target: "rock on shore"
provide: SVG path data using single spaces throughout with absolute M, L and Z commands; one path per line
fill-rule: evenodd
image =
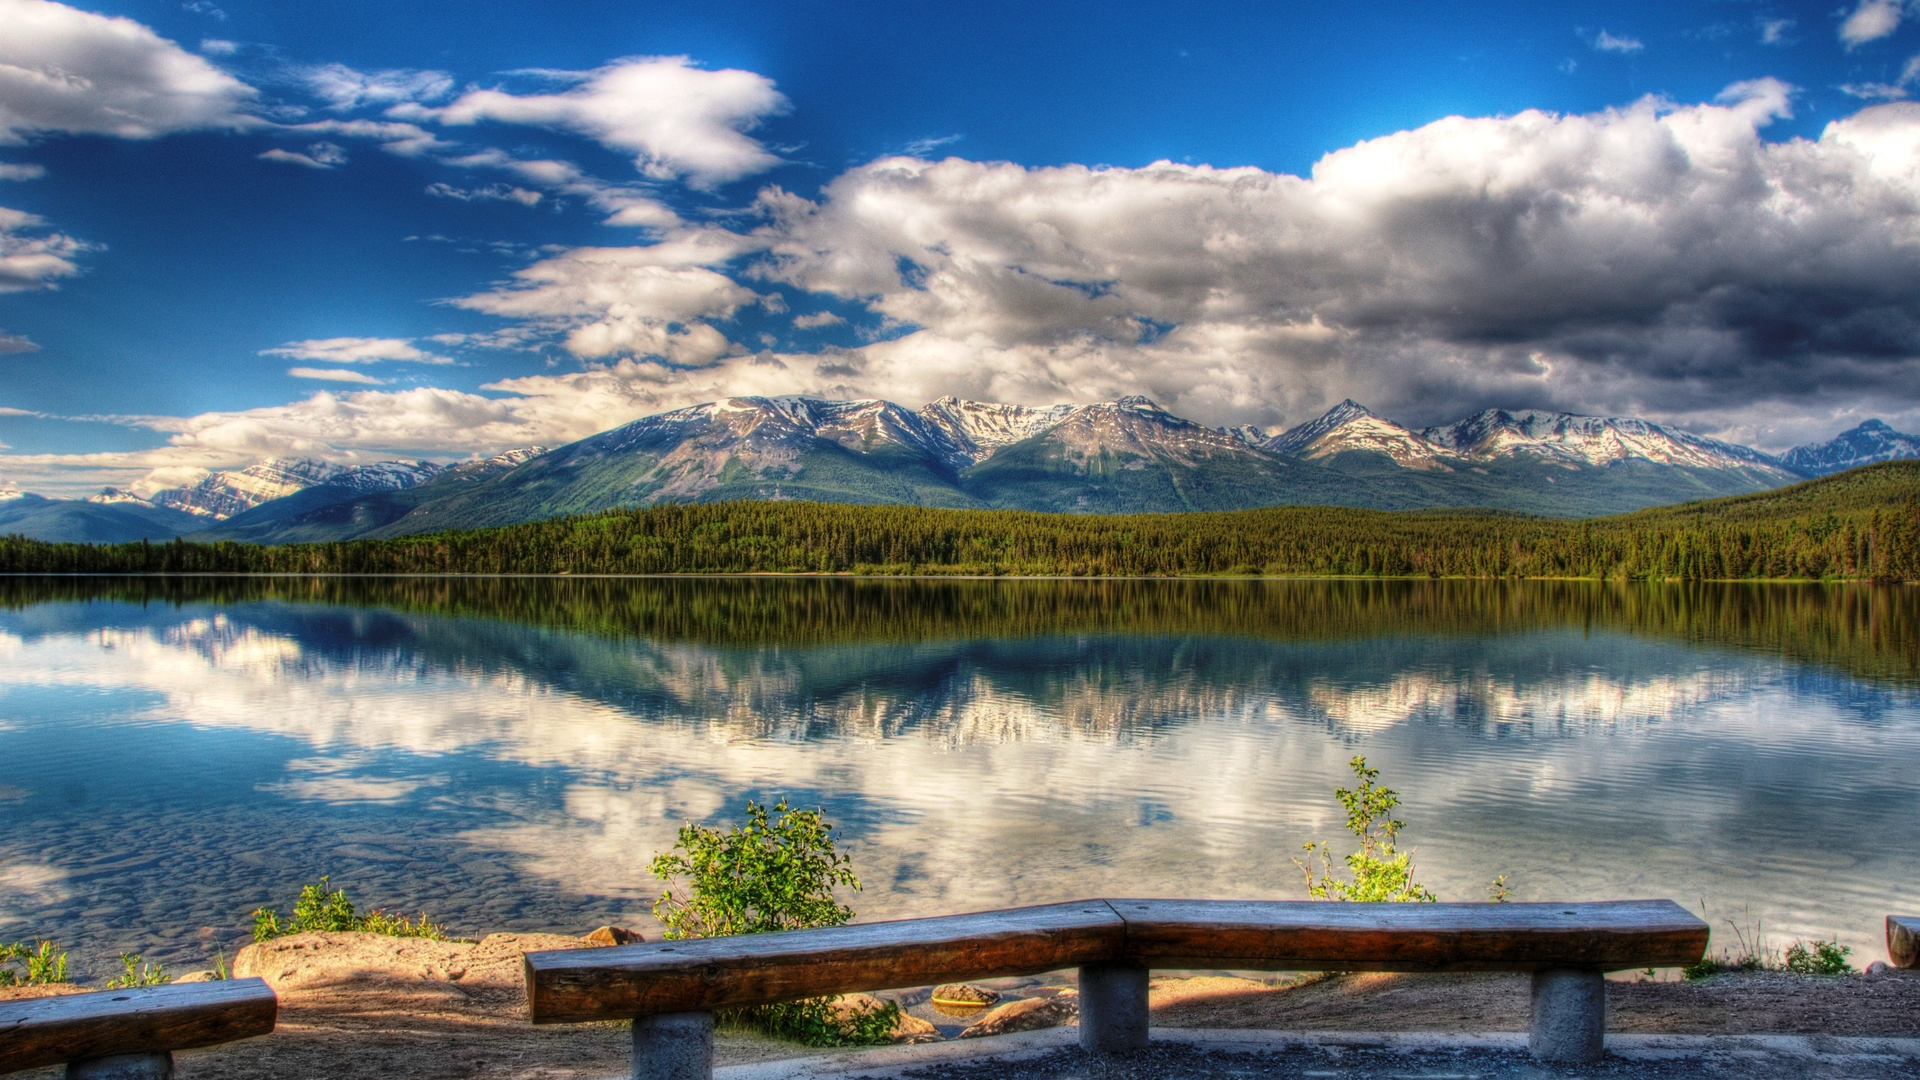
M 402 938 L 362 932 L 307 932 L 252 944 L 240 950 L 231 966 L 234 977 L 261 976 L 277 992 L 370 987 L 422 995 L 465 997 L 478 990 L 523 992 L 524 983 L 522 954 L 531 951 L 589 947 L 587 938 L 549 934 L 491 934 L 476 942 Z

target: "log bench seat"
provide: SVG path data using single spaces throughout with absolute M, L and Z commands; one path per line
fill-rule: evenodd
M 259 977 L 0 1001 L 0 1074 L 64 1063 L 68 1080 L 167 1080 L 172 1074 L 172 1053 L 271 1033 L 277 1018 L 277 996 Z
M 634 1019 L 634 1076 L 646 1080 L 706 1080 L 712 1073 L 712 1011 L 820 996 L 1079 969 L 1081 1045 L 1102 1054 L 1143 1047 L 1148 1039 L 1147 979 L 1151 968 L 1298 971 L 1523 971 L 1533 973 L 1531 1048 L 1543 1061 L 1595 1061 L 1603 1052 L 1606 971 L 1691 965 L 1704 955 L 1709 926 L 1668 899 L 1587 903 L 1427 904 L 1126 899 L 1100 900 L 808 930 L 526 954 L 526 989 L 531 1020 L 538 1024 Z

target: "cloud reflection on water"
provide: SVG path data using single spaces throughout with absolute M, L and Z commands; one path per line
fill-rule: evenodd
M 64 718 L 79 728 L 136 724 L 293 739 L 300 747 L 257 792 L 298 805 L 357 805 L 393 815 L 396 829 L 448 829 L 471 849 L 507 853 L 523 872 L 567 894 L 647 900 L 655 891 L 644 867 L 683 821 L 729 817 L 748 794 L 824 804 L 845 827 L 868 890 L 857 903 L 865 918 L 958 910 L 1099 894 L 1298 895 L 1290 854 L 1341 825 L 1331 793 L 1351 755 L 1364 752 L 1402 794 L 1425 877 L 1447 898 L 1475 899 L 1494 873 L 1512 873 L 1520 898 L 1664 895 L 1751 907 L 1784 933 L 1838 934 L 1865 947 L 1869 918 L 1917 900 L 1913 859 L 1864 839 L 1910 826 L 1914 793 L 1905 772 L 1920 727 L 1911 692 L 1874 690 L 1771 659 L 1612 634 L 1543 631 L 1484 637 L 1404 636 L 1328 642 L 1099 634 L 759 648 L 617 639 L 436 615 L 262 604 L 93 614 L 93 626 L 47 625 L 0 634 L 0 690 L 87 691 L 108 710 Z M 541 779 L 520 785 L 463 781 L 456 760 L 511 762 Z M 0 888 L 42 908 L 57 901 L 3 879 Z

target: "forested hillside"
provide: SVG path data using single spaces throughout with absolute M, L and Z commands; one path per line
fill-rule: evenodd
M 0 571 L 88 573 L 737 573 L 746 572 L 1142 576 L 1237 574 L 1477 577 L 1669 578 L 1682 580 L 1821 578 L 1920 581 L 1920 462 L 1887 462 L 1771 492 L 1577 521 L 1474 512 L 1386 512 L 1327 507 L 1281 507 L 1231 512 L 1102 516 L 790 502 L 743 502 L 663 505 L 486 529 L 377 540 L 268 547 L 233 543 L 94 546 L 43 543 L 12 537 L 0 542 Z

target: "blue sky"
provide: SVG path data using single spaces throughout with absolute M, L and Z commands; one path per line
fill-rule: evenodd
M 167 485 L 282 453 L 358 462 L 399 456 L 447 459 L 573 439 L 649 413 L 743 392 L 885 397 L 913 406 L 943 394 L 1036 404 L 1143 393 L 1203 422 L 1287 426 L 1349 396 L 1416 426 L 1496 405 L 1643 416 L 1774 449 L 1829 435 L 1870 415 L 1920 428 L 1920 105 L 1920 6 L 1877 0 L 1823 6 L 1761 3 L 1355 5 L 1189 4 L 307 4 L 174 0 L 94 6 L 0 0 L 0 425 L 0 481 L 48 493 Z

